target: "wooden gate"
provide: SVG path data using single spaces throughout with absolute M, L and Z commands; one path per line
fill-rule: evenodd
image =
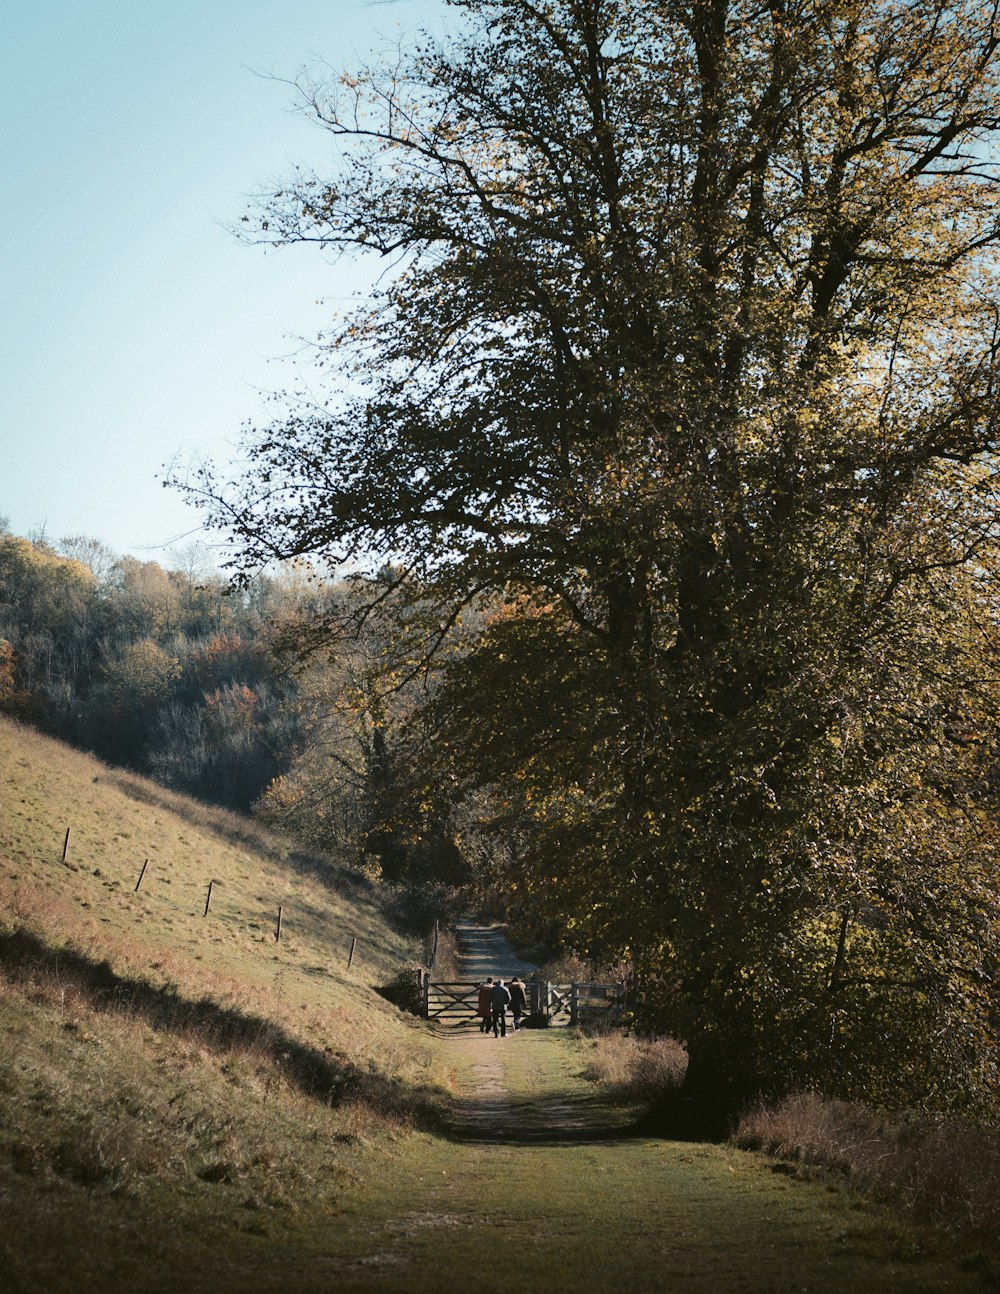
M 604 1017 L 615 1021 L 622 1015 L 625 1005 L 625 989 L 623 984 L 603 983 L 574 983 L 571 987 L 571 1018 L 573 1023 L 583 1023 Z
M 581 1024 L 603 1017 L 614 1020 L 621 1016 L 625 1003 L 625 993 L 623 984 L 587 982 L 575 982 L 568 984 L 544 984 L 545 1017 L 549 1026 L 560 1026 Z
M 549 982 L 530 981 L 525 984 L 528 1016 L 533 1023 L 558 1027 L 579 1024 L 604 1016 L 614 1019 L 621 1014 L 625 1001 L 624 986 L 620 984 L 600 983 L 553 984 Z M 419 971 L 423 1015 L 430 1020 L 435 1020 L 454 1028 L 469 1027 L 479 1022 L 478 1008 L 479 984 L 462 981 L 432 981 L 428 971 Z
M 429 973 L 424 972 L 422 989 L 423 1015 L 428 1019 L 441 1021 L 454 1027 L 479 1021 L 478 1010 L 479 983 L 431 981 Z
M 561 1026 L 575 1023 L 573 1008 L 573 984 L 554 984 L 546 982 L 542 987 L 544 991 L 544 1015 L 549 1025 Z

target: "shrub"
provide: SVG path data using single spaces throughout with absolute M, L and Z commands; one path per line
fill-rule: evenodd
M 422 1012 L 422 995 L 419 988 L 417 976 L 419 968 L 414 965 L 401 967 L 387 984 L 377 987 L 376 991 L 385 999 L 401 1009 L 419 1016 Z

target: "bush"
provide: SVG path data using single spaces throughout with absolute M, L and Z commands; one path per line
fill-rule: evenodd
M 377 987 L 376 991 L 385 999 L 403 1010 L 419 1016 L 422 1012 L 422 997 L 418 984 L 418 967 L 414 965 L 401 967 L 387 984 Z
M 382 907 L 388 918 L 399 928 L 405 931 L 424 935 L 437 918 L 443 927 L 461 915 L 464 899 L 464 892 L 444 883 L 424 882 L 416 884 L 382 882 L 379 887 Z

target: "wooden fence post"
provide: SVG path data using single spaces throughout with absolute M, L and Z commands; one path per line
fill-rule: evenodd
M 140 887 L 150 860 L 147 858 L 144 862 L 135 887 L 134 892 L 138 893 Z
M 276 942 L 280 942 L 282 926 L 283 906 L 279 905 L 278 911 L 276 933 Z
M 355 953 L 357 942 L 357 937 L 352 937 L 348 961 L 348 969 L 350 969 L 352 965 Z
M 429 971 L 424 971 L 423 994 L 423 999 L 422 1010 L 424 1018 L 429 1018 L 430 975 Z
M 214 884 L 216 883 L 212 879 L 209 884 L 205 908 L 203 915 L 207 917 L 211 902 Z
M 579 1021 L 579 985 L 575 982 L 571 984 L 571 998 L 570 1021 L 571 1025 L 576 1025 Z
M 68 846 L 70 835 L 70 828 L 67 828 L 65 835 L 62 853 L 62 862 L 66 862 Z

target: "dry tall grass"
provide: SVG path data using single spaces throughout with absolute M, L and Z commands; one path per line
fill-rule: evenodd
M 821 1165 L 844 1173 L 867 1192 L 905 1206 L 917 1216 L 939 1225 L 995 1239 L 1000 1232 L 1000 1138 L 980 1129 L 938 1123 L 914 1116 L 880 1114 L 861 1106 L 810 1094 L 793 1096 L 775 1108 L 760 1108 L 743 1117 L 736 1134 L 736 1143 L 743 1148 L 764 1151 L 794 1162 Z
M 454 932 L 451 928 L 441 928 L 439 936 L 437 950 L 432 976 L 435 980 L 454 981 L 458 979 L 458 954 L 457 939 Z
M 651 1104 L 675 1091 L 683 1080 L 687 1065 L 687 1057 L 683 1047 L 672 1039 L 645 1039 L 615 1031 L 596 1035 L 591 1040 L 592 1050 L 584 1072 L 586 1077 L 601 1085 L 612 1099 L 630 1103 Z

